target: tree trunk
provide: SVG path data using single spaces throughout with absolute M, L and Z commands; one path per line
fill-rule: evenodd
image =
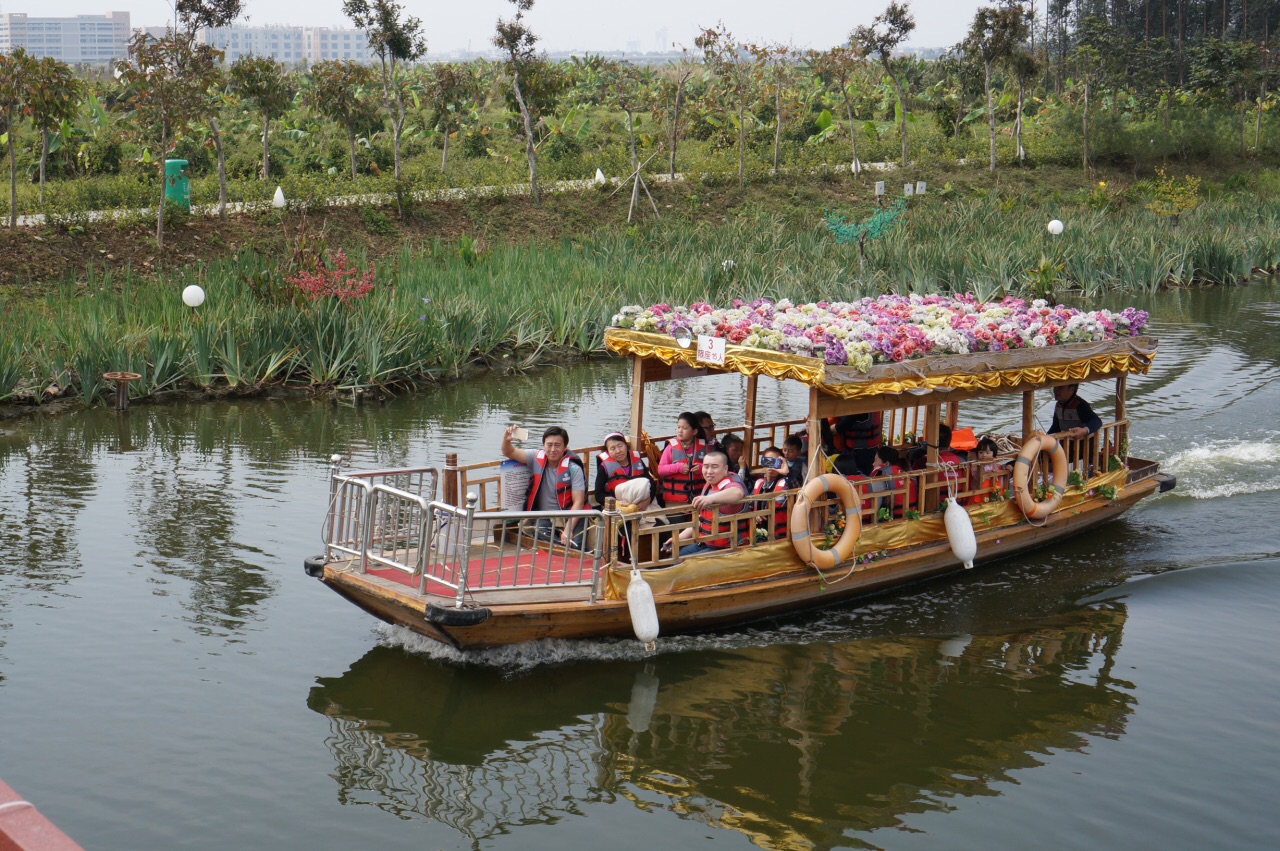
M 397 182 L 401 181 L 401 160 L 400 147 L 402 134 L 406 116 L 402 96 L 397 85 L 396 94 L 396 112 L 393 117 L 393 143 L 394 175 Z
M 167 132 L 162 119 L 159 152 L 159 167 L 162 178 L 160 182 L 161 190 L 157 215 L 157 226 L 156 233 L 158 254 L 163 253 L 164 222 L 167 182 L 167 175 L 165 175 L 165 154 L 167 150 Z
M 627 122 L 629 138 L 629 146 L 631 167 L 633 172 L 637 171 L 638 159 L 636 149 L 634 128 L 633 115 L 632 110 L 628 109 L 626 111 L 628 122 Z
M 263 155 L 262 180 L 268 181 L 270 176 L 269 165 L 269 154 L 268 139 L 270 118 L 268 114 L 264 113 L 263 117 L 264 119 L 262 140 L 263 142 Z
M 211 116 L 209 120 L 211 133 L 214 141 L 217 159 L 219 186 L 219 205 L 218 214 L 220 218 L 226 218 L 227 194 L 227 184 L 226 179 L 225 156 L 222 137 L 215 118 Z
M 1240 125 L 1240 149 L 1239 153 L 1242 160 L 1246 158 L 1246 144 L 1247 112 L 1248 102 L 1246 93 L 1242 91 L 1240 110 L 1241 108 Z
M 984 84 L 989 127 L 989 169 L 993 174 L 996 170 L 996 128 L 993 99 L 991 88 L 991 62 L 984 59 Z
M 853 161 L 851 166 L 857 170 L 859 161 L 856 140 L 855 122 L 850 99 L 846 91 L 844 94 L 844 99 L 850 131 L 851 146 Z
M 354 126 L 348 125 L 347 130 L 349 155 L 352 182 L 357 181 L 356 148 L 355 149 L 356 140 Z
M 6 111 L 6 126 L 9 166 L 10 188 L 10 206 L 9 225 L 11 229 L 16 228 L 16 212 L 17 208 L 16 189 L 16 171 L 15 130 L 11 106 Z
M 1082 165 L 1086 175 L 1089 171 L 1089 127 L 1088 123 L 1089 115 L 1089 106 L 1090 82 L 1087 75 L 1083 79 L 1084 87 L 1084 99 L 1082 119 Z
M 776 124 L 773 154 L 773 169 L 776 174 L 778 169 L 780 141 L 783 117 L 782 112 L 782 87 L 780 81 L 777 86 L 775 98 L 775 120 Z
M 900 112 L 901 160 L 902 167 L 907 167 L 908 161 L 907 116 L 907 106 L 903 89 L 897 75 L 893 73 L 887 57 L 882 56 L 882 64 L 892 81 L 900 104 Z
M 1267 87 L 1264 81 L 1260 91 L 1259 107 L 1255 113 L 1256 117 L 1255 130 L 1255 155 L 1260 149 L 1260 140 L 1262 117 L 1262 105 L 1266 103 Z
M 44 192 L 46 172 L 46 166 L 48 151 L 48 131 L 43 129 L 41 130 L 41 152 L 39 164 L 39 202 L 42 206 L 44 202 Z
M 745 187 L 745 110 L 744 96 L 740 96 L 739 100 L 738 117 L 738 165 L 739 187 L 740 189 Z
M 515 66 L 515 56 L 512 57 L 513 88 L 521 114 L 526 138 L 526 156 L 529 167 L 531 190 L 531 195 L 536 206 L 540 206 L 540 192 L 537 180 L 537 155 L 534 148 L 533 131 L 530 115 L 520 87 L 519 74 Z
M 447 166 L 449 142 L 450 133 L 446 125 L 444 132 L 443 149 L 441 170 L 443 175 L 447 173 Z
M 1019 163 L 1025 162 L 1025 154 L 1021 139 L 1022 139 L 1023 106 L 1024 102 L 1024 84 L 1020 77 L 1018 83 L 1018 90 L 1017 113 L 1015 125 L 1015 131 L 1016 147 Z
M 674 182 L 676 170 L 676 149 L 678 137 L 678 125 L 680 108 L 683 86 L 683 82 L 678 80 L 670 136 L 669 177 Z

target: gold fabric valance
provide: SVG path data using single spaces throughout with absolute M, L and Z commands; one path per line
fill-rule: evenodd
M 727 344 L 723 369 L 744 374 L 796 380 L 832 396 L 849 399 L 911 391 L 954 390 L 977 392 L 996 392 L 1022 386 L 1097 379 L 1128 373 L 1146 374 L 1159 343 L 1152 337 L 1132 337 L 1099 342 L 1077 343 L 1005 351 L 935 356 L 887 364 L 877 364 L 864 374 L 849 366 L 829 365 L 815 358 Z M 697 369 L 710 366 L 697 360 L 695 347 L 681 348 L 667 335 L 611 328 L 605 334 L 605 348 L 615 354 L 652 359 L 668 365 L 681 364 Z

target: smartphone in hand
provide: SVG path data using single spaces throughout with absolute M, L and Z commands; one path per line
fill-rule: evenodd
M 529 433 L 528 428 L 516 426 L 518 427 L 513 428 L 511 438 L 517 441 L 526 441 L 529 437 Z

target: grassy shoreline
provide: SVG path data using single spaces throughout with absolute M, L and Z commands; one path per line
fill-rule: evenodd
M 871 246 L 864 264 L 851 245 L 838 245 L 820 221 L 828 210 L 859 218 L 871 208 L 870 180 L 845 176 L 778 180 L 742 191 L 690 185 L 666 187 L 658 195 L 664 219 L 625 227 L 625 204 L 596 192 L 553 200 L 538 211 L 517 198 L 496 199 L 464 211 L 466 224 L 479 228 L 479 245 L 460 228 L 399 229 L 366 241 L 365 234 L 279 218 L 259 243 L 190 260 L 162 275 L 95 270 L 32 290 L 0 289 L 0 403 L 37 403 L 52 385 L 90 405 L 104 400 L 110 387 L 99 376 L 115 369 L 139 372 L 130 397 L 147 398 L 179 389 L 204 396 L 255 395 L 285 386 L 310 393 L 369 396 L 457 378 L 476 369 L 526 369 L 552 360 L 596 355 L 609 318 L 622 304 L 772 298 L 847 300 L 883 292 L 973 291 L 985 300 L 1012 294 L 1089 300 L 1109 291 L 1236 283 L 1276 271 L 1280 258 L 1280 178 L 1272 171 L 1208 182 L 1202 203 L 1176 226 L 1143 208 L 1144 185 L 1114 180 L 1082 186 L 1078 173 L 1037 169 L 991 183 L 984 173 L 929 176 L 931 194 L 914 201 L 901 226 Z M 346 304 L 332 298 L 306 303 L 284 279 L 291 267 L 336 248 L 348 249 L 358 264 L 375 263 L 377 284 L 368 298 Z M 193 282 L 205 288 L 209 300 L 196 313 L 182 306 L 178 293 Z M 1067 232 L 1055 239 L 1044 231 L 1049 218 L 1064 220 Z

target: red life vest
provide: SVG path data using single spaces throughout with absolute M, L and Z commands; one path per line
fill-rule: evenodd
M 576 456 L 568 451 L 561 460 L 555 474 L 555 487 L 557 501 L 561 509 L 571 509 L 573 501 L 571 485 L 572 478 L 569 465 L 577 462 Z M 528 464 L 530 472 L 530 483 L 525 506 L 525 511 L 533 511 L 545 466 L 546 455 L 545 450 L 540 449 Z
M 864 415 L 851 415 L 838 421 L 834 430 L 834 443 L 837 451 L 878 448 L 882 445 L 883 413 L 872 413 Z
M 940 480 L 943 484 L 943 488 L 939 490 L 939 500 L 947 498 L 948 494 L 947 490 L 948 486 L 958 494 L 965 489 L 967 472 L 963 466 L 965 462 L 955 453 L 950 449 L 939 449 L 938 458 Z
M 774 506 L 774 516 L 775 534 L 777 538 L 787 537 L 788 532 L 788 523 L 789 513 L 785 498 L 781 500 L 781 505 L 775 497 Z M 767 492 L 768 480 L 762 477 L 754 483 L 753 495 L 758 495 L 770 492 L 781 492 L 787 490 L 787 482 L 785 477 L 779 477 Z
M 662 481 L 662 492 L 666 506 L 691 503 L 696 489 L 706 482 L 697 470 L 664 477 Z M 692 453 L 686 453 L 678 440 L 673 440 L 669 447 L 671 463 L 681 463 L 690 458 L 700 462 L 708 450 L 707 441 L 696 437 L 693 442 Z
M 867 486 L 864 484 L 869 478 L 859 473 L 844 475 L 844 478 L 852 484 L 855 494 L 861 501 L 862 518 L 864 523 L 871 521 L 874 515 L 872 504 L 872 500 L 866 496 L 867 490 Z
M 743 510 L 745 503 L 739 502 L 699 509 L 699 531 L 702 543 L 715 548 L 726 548 L 731 544 L 728 536 L 707 540 L 708 536 L 715 534 L 726 535 L 731 532 L 733 524 L 730 520 L 722 523 L 716 521 L 717 516 L 723 516 L 735 514 Z M 740 478 L 735 474 L 728 474 L 715 485 L 705 484 L 701 494 L 706 495 L 710 492 L 720 492 L 735 484 L 745 495 L 746 491 Z M 745 542 L 747 530 L 743 527 L 740 531 L 740 541 Z M 749 524 L 738 524 L 744 527 Z
M 904 515 L 904 511 L 906 504 L 916 504 L 916 479 L 902 476 L 903 470 L 899 465 L 890 465 L 886 468 L 873 469 L 873 477 L 893 476 L 893 489 L 901 492 L 893 494 L 892 507 L 892 515 L 894 519 L 901 519 Z
M 601 452 L 597 457 L 605 477 L 606 492 L 611 495 L 619 484 L 630 479 L 645 475 L 646 470 L 642 457 L 639 452 L 632 450 L 630 454 L 630 462 L 625 466 L 617 462 L 606 452 Z

